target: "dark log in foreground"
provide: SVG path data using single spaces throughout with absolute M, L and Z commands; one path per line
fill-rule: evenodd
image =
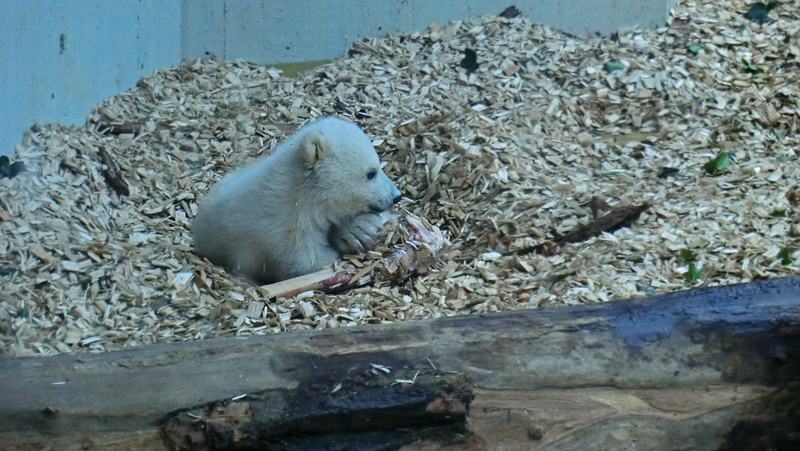
M 0 445 L 15 449 L 445 449 L 659 449 L 800 450 L 800 276 L 606 303 L 323 331 L 160 345 L 109 353 L 0 360 Z

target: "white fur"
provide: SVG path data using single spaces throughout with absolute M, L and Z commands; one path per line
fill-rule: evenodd
M 381 169 L 379 158 L 369 139 L 357 125 L 335 118 L 324 118 L 307 125 L 268 155 L 227 175 L 209 193 L 200 204 L 198 213 L 192 225 L 195 247 L 199 253 L 215 263 L 260 282 L 272 282 L 316 271 L 336 260 L 343 253 L 362 252 L 373 243 L 385 217 L 384 213 L 399 199 L 400 193 Z M 372 179 L 367 178 L 370 170 L 376 170 Z

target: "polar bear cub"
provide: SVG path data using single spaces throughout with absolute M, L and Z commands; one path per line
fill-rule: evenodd
M 192 229 L 196 250 L 212 262 L 262 283 L 274 282 L 316 271 L 333 262 L 344 253 L 361 253 L 373 244 L 387 216 L 385 212 L 400 199 L 400 192 L 382 170 L 379 158 L 369 138 L 356 124 L 330 117 L 318 120 L 304 127 L 268 155 L 227 175 L 201 201 Z

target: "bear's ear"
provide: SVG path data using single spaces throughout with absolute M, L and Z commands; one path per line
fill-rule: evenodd
M 299 149 L 302 160 L 308 168 L 312 168 L 316 166 L 326 153 L 330 151 L 329 146 L 324 137 L 315 131 L 312 131 L 303 136 L 299 145 Z

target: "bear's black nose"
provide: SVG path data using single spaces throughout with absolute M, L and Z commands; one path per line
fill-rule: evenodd
M 393 204 L 395 204 L 399 202 L 402 198 L 402 195 L 398 194 L 393 200 Z

